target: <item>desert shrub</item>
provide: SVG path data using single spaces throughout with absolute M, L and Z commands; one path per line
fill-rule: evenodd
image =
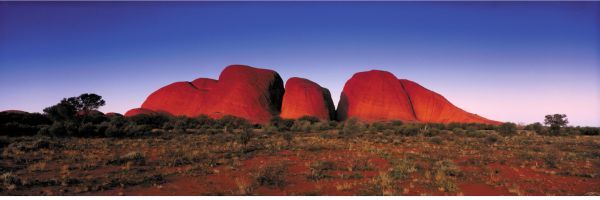
M 129 123 L 122 127 L 122 131 L 127 137 L 131 137 L 146 136 L 151 135 L 152 126 L 144 124 L 140 125 L 132 123 Z
M 38 113 L 30 113 L 8 112 L 0 112 L 0 124 L 4 124 L 6 123 L 13 122 L 21 124 L 34 125 L 48 125 L 52 123 L 52 121 L 45 115 Z
M 40 130 L 39 126 L 33 125 L 23 124 L 15 122 L 7 122 L 9 123 L 0 124 L 0 135 L 5 136 L 29 136 L 34 135 Z
M 421 129 L 416 125 L 414 124 L 407 124 L 401 127 L 397 128 L 396 133 L 397 134 L 404 136 L 415 136 L 419 134 Z
M 402 126 L 404 123 L 402 121 L 396 120 L 394 120 L 389 123 L 393 126 Z
M 315 123 L 320 122 L 320 119 L 316 117 L 312 116 L 303 116 L 299 118 L 298 117 L 297 121 L 307 121 L 311 123 L 311 124 Z
M 183 116 L 179 116 L 175 117 L 171 117 L 169 121 L 165 122 L 162 127 L 162 129 L 168 130 L 172 130 L 174 129 L 178 131 L 179 132 L 183 132 L 187 129 L 191 128 L 195 128 L 195 122 L 196 121 L 191 118 Z
M 453 131 L 458 128 L 462 129 L 466 128 L 460 123 L 452 122 L 450 123 L 449 123 L 445 126 L 446 128 L 446 130 L 453 130 Z
M 283 135 L 282 136 L 287 143 L 288 146 L 290 146 L 294 138 L 294 135 L 290 132 L 285 132 L 281 134 Z
M 369 132 L 375 133 L 377 132 L 381 132 L 387 129 L 388 125 L 388 124 L 381 122 L 375 122 L 371 124 L 370 124 L 368 128 Z
M 368 159 L 366 159 L 362 158 L 364 159 L 359 159 L 355 160 L 352 166 L 352 171 L 364 171 L 373 170 L 374 168 L 370 163 Z
M 140 115 L 130 116 L 132 117 L 127 117 L 127 120 L 138 125 L 143 125 L 147 126 L 151 128 L 162 128 L 165 123 L 169 122 L 170 118 L 169 116 L 162 114 L 155 114 L 151 115 L 141 114 Z
M 498 128 L 498 132 L 503 135 L 513 135 L 517 134 L 517 127 L 515 123 L 508 122 L 501 124 Z
M 423 135 L 429 137 L 437 136 L 440 135 L 441 132 L 440 129 L 433 127 L 427 129 L 422 131 Z
M 441 123 L 428 123 L 424 125 L 432 129 L 444 130 L 445 129 L 445 125 Z
M 437 136 L 433 137 L 432 136 L 429 140 L 431 143 L 439 145 L 443 143 L 443 142 L 442 138 L 441 138 Z
M 283 164 L 277 164 L 273 165 L 269 165 L 260 169 L 256 177 L 256 181 L 259 185 L 264 186 L 283 188 L 286 184 L 285 173 L 286 175 L 287 170 L 287 166 Z
M 274 127 L 275 127 L 280 131 L 290 131 L 295 121 L 291 119 L 282 119 L 282 118 L 278 116 L 273 116 L 275 117 L 272 117 L 269 124 Z
M 134 151 L 133 151 L 119 157 L 115 159 L 113 159 L 107 162 L 107 164 L 114 165 L 121 165 L 130 162 L 137 165 L 141 165 L 145 164 L 145 157 L 142 153 Z
M 460 176 L 463 174 L 462 173 L 459 167 L 455 165 L 452 161 L 448 160 L 442 160 L 434 163 L 434 169 L 439 172 L 446 176 Z
M 0 148 L 3 148 L 9 145 L 10 144 L 10 140 L 5 136 L 0 136 Z
M 350 118 L 343 123 L 343 125 L 342 129 L 340 133 L 343 135 L 351 135 L 359 133 L 362 131 L 362 125 L 358 120 L 357 118 Z
M 214 128 L 218 128 L 227 129 L 231 130 L 232 129 L 242 128 L 246 126 L 249 126 L 250 124 L 246 119 L 230 115 L 226 115 L 216 120 L 215 123 Z
M 96 111 L 92 111 L 88 112 L 81 112 L 81 113 L 76 115 L 77 121 L 79 121 L 79 123 L 87 123 L 98 124 L 108 120 L 110 119 L 103 114 L 103 113 Z
M 114 124 L 107 124 L 107 128 L 105 129 L 104 133 L 106 137 L 120 137 L 125 136 L 125 134 L 122 128 Z
M 83 124 L 78 127 L 78 136 L 87 137 L 93 137 L 98 136 L 97 128 L 98 127 L 89 122 L 84 124 Z
M 34 135 L 38 132 L 41 127 L 52 124 L 52 122 L 48 116 L 37 113 L 4 112 L 0 112 L 0 135 L 9 136 L 17 136 Z
M 194 128 L 199 128 L 203 127 L 205 128 L 212 127 L 216 124 L 216 120 L 212 118 L 207 115 L 201 114 L 203 115 L 196 116 L 198 117 L 193 118 L 196 123 L 197 127 Z
M 18 189 L 16 188 L 22 184 L 22 183 L 20 179 L 12 173 L 10 172 L 6 172 L 0 176 L 0 178 L 2 181 L 3 185 L 6 190 L 13 190 Z
M 397 162 L 393 163 L 393 168 L 390 174 L 392 178 L 397 180 L 399 179 L 403 179 L 408 178 L 410 174 L 417 171 L 416 165 L 414 163 L 411 159 L 402 159 L 404 160 L 400 160 Z
M 525 126 L 524 129 L 527 130 L 534 131 L 538 134 L 542 134 L 543 132 L 543 128 L 544 128 L 542 124 L 538 122 L 534 123 L 533 123 Z
M 374 196 L 372 195 L 380 196 L 385 195 L 383 196 L 397 195 L 397 191 L 399 188 L 399 186 L 395 184 L 389 173 L 380 172 L 379 175 L 373 178 L 368 182 L 367 187 L 363 188 L 358 191 L 358 194 L 364 196 Z
M 496 143 L 499 139 L 497 135 L 490 134 L 490 136 L 489 134 L 486 138 L 485 136 L 485 143 L 490 144 Z
M 585 135 L 600 135 L 600 128 L 592 127 L 579 127 L 580 134 Z
M 241 133 L 236 135 L 238 136 L 236 137 L 237 141 L 237 142 L 245 146 L 246 145 L 247 145 L 254 135 L 254 133 L 252 127 L 247 126 L 243 128 Z
M 466 131 L 466 137 L 482 138 L 487 136 L 488 134 L 483 130 L 470 130 Z
M 290 129 L 291 129 L 291 131 L 299 132 L 303 132 L 307 133 L 311 131 L 311 122 L 302 120 L 296 120 Z
M 454 134 L 461 135 L 465 135 L 466 133 L 466 131 L 464 129 L 460 128 L 456 128 L 452 129 L 452 131 Z
M 328 170 L 332 170 L 336 168 L 335 163 L 331 161 L 317 161 L 319 162 L 312 163 L 310 167 L 310 173 L 307 177 L 308 181 L 309 180 L 315 181 L 327 178 L 331 178 L 333 176 L 328 175 L 327 172 Z
M 67 132 L 67 127 L 66 127 L 64 122 L 54 122 L 48 129 L 48 131 L 49 135 L 54 136 L 67 136 L 69 132 L 68 130 Z

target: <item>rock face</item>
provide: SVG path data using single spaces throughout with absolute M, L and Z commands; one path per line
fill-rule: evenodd
M 135 108 L 127 111 L 124 116 L 128 117 L 137 115 L 144 114 L 148 115 L 157 114 L 154 111 L 141 108 Z
M 108 117 L 116 117 L 123 116 L 122 114 L 114 112 L 109 112 L 105 113 L 105 116 Z
M 285 93 L 283 97 L 283 101 L 280 116 L 283 118 L 296 119 L 305 116 L 313 116 L 323 120 L 331 120 L 335 118 L 335 110 L 329 90 L 309 80 L 296 77 L 288 79 L 285 85 Z
M 309 80 L 295 77 L 288 80 L 284 90 L 282 78 L 275 71 L 250 67 L 243 65 L 231 65 L 224 69 L 217 80 L 205 78 L 199 78 L 191 82 L 176 82 L 163 87 L 149 95 L 140 108 L 132 109 L 126 112 L 124 116 L 132 116 L 140 114 L 156 114 L 161 113 L 178 116 L 195 117 L 201 115 L 207 115 L 213 118 L 218 118 L 228 115 L 244 118 L 253 123 L 267 123 L 274 116 L 279 114 L 283 118 L 295 119 L 304 116 L 314 116 L 322 120 L 344 120 L 354 117 L 367 122 L 399 120 L 406 122 L 421 122 L 448 123 L 452 122 L 473 123 L 500 124 L 500 122 L 487 119 L 465 111 L 455 106 L 442 96 L 421 86 L 414 82 L 404 79 L 400 80 L 389 72 L 377 70 L 356 73 L 346 83 L 343 89 L 336 113 L 329 90 Z
M 150 95 L 142 105 L 141 108 L 149 111 L 170 113 L 172 115 L 182 115 L 190 117 L 195 117 L 199 115 L 205 114 L 215 118 L 219 118 L 226 115 L 231 115 L 244 118 L 255 123 L 264 123 L 269 121 L 273 115 L 277 115 L 281 109 L 281 104 L 284 91 L 282 78 L 275 71 L 250 67 L 242 65 L 232 65 L 225 68 L 220 75 L 219 80 L 215 80 L 204 78 L 200 78 L 190 82 L 176 82 L 159 89 Z M 131 114 L 144 113 L 133 109 Z
M 353 75 L 351 79 L 347 81 L 343 89 L 337 111 L 338 120 L 344 120 L 351 117 L 355 117 L 362 121 L 372 122 L 375 121 L 387 121 L 391 120 L 414 121 L 416 120 L 408 95 L 396 77 L 392 74 L 388 72 L 375 70 L 364 72 L 360 72 Z
M 413 110 L 414 110 L 417 120 L 424 122 L 441 123 L 448 123 L 452 122 L 469 123 L 499 124 L 501 123 L 497 121 L 489 120 L 475 114 L 469 113 L 457 107 L 451 103 L 441 95 L 425 88 L 418 84 L 412 81 L 404 79 L 399 80 L 407 92 L 411 100 Z
M 465 111 L 455 106 L 442 96 L 421 86 L 414 82 L 405 79 L 399 80 L 392 74 L 384 71 L 374 70 L 355 74 L 345 85 L 338 106 L 337 115 L 339 120 L 344 120 L 351 117 L 355 117 L 362 121 L 372 122 L 377 121 L 382 121 L 399 120 L 407 122 L 419 122 L 448 123 L 452 122 L 469 123 L 500 124 L 501 122 L 490 120 Z

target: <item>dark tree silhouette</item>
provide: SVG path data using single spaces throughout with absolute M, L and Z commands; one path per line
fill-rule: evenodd
M 561 128 L 565 126 L 569 123 L 567 118 L 566 114 L 555 114 L 553 115 L 546 115 L 545 118 L 544 123 L 545 125 L 549 125 L 552 132 L 552 133 L 556 134 L 560 133 Z
M 87 112 L 92 110 L 96 110 L 100 107 L 105 105 L 105 101 L 102 98 L 102 97 L 96 94 L 92 93 L 84 93 L 77 97 L 71 97 L 65 100 L 67 101 L 67 102 L 75 107 L 77 111 L 82 111 Z
M 76 114 L 77 110 L 71 103 L 69 103 L 67 99 L 63 99 L 61 102 L 55 105 L 48 107 L 43 110 L 48 116 L 50 118 L 54 121 L 63 121 L 72 120 Z

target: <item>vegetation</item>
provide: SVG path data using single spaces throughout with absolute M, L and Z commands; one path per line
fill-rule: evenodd
M 600 186 L 600 175 L 597 171 L 600 161 L 600 128 L 567 126 L 566 116 L 559 116 L 559 129 L 552 129 L 552 123 L 534 123 L 522 127 L 509 122 L 498 126 L 468 123 L 406 123 L 400 121 L 365 123 L 353 118 L 342 122 L 324 121 L 308 116 L 295 120 L 273 117 L 267 125 L 256 125 L 236 116 L 225 116 L 219 119 L 213 119 L 205 115 L 194 117 L 170 116 L 161 114 L 129 116 L 106 116 L 96 111 L 103 103 L 101 96 L 88 95 L 68 98 L 46 109 L 44 113 L 0 112 L 0 182 L 0 195 L 62 195 L 133 194 L 137 190 L 154 192 L 169 188 L 179 188 L 178 194 L 198 195 L 454 195 L 469 194 L 467 186 L 490 187 L 504 195 L 584 195 Z M 566 182 L 572 186 L 567 189 L 553 183 Z
M 565 114 L 556 114 L 552 115 L 546 115 L 543 123 L 549 126 L 552 133 L 556 135 L 560 134 L 561 128 L 565 127 L 569 122 L 568 121 Z

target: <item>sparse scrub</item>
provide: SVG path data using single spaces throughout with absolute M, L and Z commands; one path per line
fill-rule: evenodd
M 133 151 L 119 157 L 120 158 L 114 159 L 109 161 L 108 164 L 116 165 L 120 165 L 128 163 L 136 164 L 137 165 L 141 165 L 145 164 L 145 157 L 142 153 L 134 151 Z
M 285 177 L 287 170 L 287 166 L 284 164 L 277 164 L 273 165 L 269 165 L 260 169 L 256 177 L 256 180 L 259 185 L 264 186 L 283 188 L 286 184 L 286 180 Z

